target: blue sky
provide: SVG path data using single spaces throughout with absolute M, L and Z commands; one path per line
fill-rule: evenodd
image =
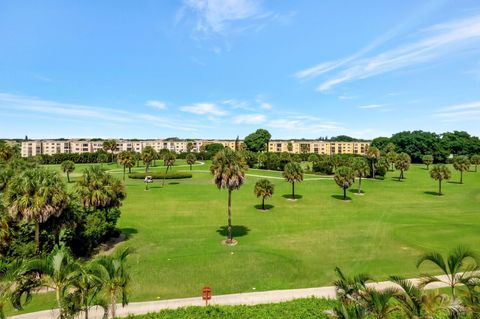
M 0 5 L 0 117 L 0 137 L 12 138 L 27 135 L 31 138 L 88 137 L 158 138 L 171 136 L 201 138 L 229 138 L 242 137 L 260 127 L 268 129 L 274 138 L 313 138 L 343 134 L 364 138 L 387 136 L 399 131 L 419 129 L 441 132 L 461 129 L 480 136 L 480 2 L 476 0 L 394 1 L 317 1 L 190 0 L 180 1 L 15 1 L 1 0 Z

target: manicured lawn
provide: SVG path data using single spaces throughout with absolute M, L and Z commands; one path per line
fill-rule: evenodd
M 465 185 L 456 184 L 460 176 L 454 171 L 452 181 L 443 185 L 444 196 L 436 196 L 437 182 L 432 180 L 423 165 L 414 165 L 406 174 L 407 179 L 401 182 L 396 181 L 399 172 L 389 173 L 384 180 L 365 180 L 361 183 L 366 195 L 358 197 L 349 191 L 352 201 L 341 201 L 342 190 L 331 179 L 307 180 L 296 186 L 296 193 L 303 197 L 294 202 L 283 198 L 291 193 L 291 185 L 279 179 L 271 179 L 275 185 L 275 195 L 266 203 L 273 206 L 269 212 L 261 212 L 255 206 L 262 202 L 253 195 L 253 186 L 259 177 L 247 176 L 246 184 L 233 193 L 233 212 L 234 234 L 239 243 L 233 247 L 225 247 L 221 243 L 225 236 L 227 192 L 213 186 L 208 162 L 203 166 L 194 166 L 193 178 L 166 182 L 165 188 L 156 180 L 146 192 L 142 180 L 126 180 L 128 196 L 124 203 L 119 226 L 130 237 L 124 244 L 132 247 L 135 251 L 130 257 L 132 281 L 131 301 L 149 300 L 199 296 L 204 285 L 211 286 L 214 294 L 220 294 L 330 285 L 335 277 L 333 270 L 338 265 L 346 272 L 368 272 L 380 281 L 392 274 L 414 277 L 430 268 L 415 269 L 416 258 L 424 251 L 433 249 L 445 252 L 461 243 L 480 250 L 480 173 L 469 172 L 464 175 Z M 248 174 L 281 177 L 281 173 L 252 170 Z M 113 165 L 104 165 L 121 178 L 121 169 Z M 189 170 L 187 166 L 178 166 L 173 170 Z

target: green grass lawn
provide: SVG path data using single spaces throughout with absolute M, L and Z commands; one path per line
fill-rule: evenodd
M 380 281 L 392 274 L 414 277 L 430 268 L 415 269 L 415 261 L 421 253 L 433 249 L 444 252 L 462 243 L 476 249 L 480 246 L 480 173 L 469 172 L 464 175 L 464 185 L 458 184 L 459 174 L 455 171 L 451 181 L 443 184 L 444 196 L 436 196 L 437 185 L 423 165 L 413 165 L 402 182 L 397 181 L 398 172 L 389 172 L 384 180 L 364 180 L 362 184 L 365 196 L 354 196 L 355 185 L 348 193 L 351 201 L 341 201 L 342 191 L 332 179 L 312 179 L 296 185 L 296 193 L 302 197 L 294 202 L 286 199 L 291 192 L 291 185 L 279 179 L 271 179 L 275 185 L 275 195 L 266 203 L 273 207 L 267 212 L 261 212 L 255 207 L 262 202 L 253 195 L 253 186 L 259 177 L 247 176 L 247 183 L 233 193 L 233 210 L 234 236 L 238 241 L 238 246 L 226 247 L 220 243 L 226 236 L 224 227 L 227 220 L 227 192 L 216 188 L 208 171 L 209 163 L 194 167 L 193 178 L 170 181 L 162 189 L 160 181 L 155 181 L 146 192 L 142 180 L 126 180 L 127 197 L 122 208 L 122 215 L 118 226 L 130 237 L 124 244 L 135 249 L 129 260 L 132 276 L 131 301 L 199 296 L 204 285 L 211 286 L 214 294 L 221 294 L 330 285 L 335 277 L 333 270 L 336 265 L 348 273 L 367 272 Z M 248 174 L 281 177 L 281 172 L 250 170 Z M 114 165 L 103 165 L 120 178 L 122 169 Z M 184 161 L 178 161 L 174 170 L 189 170 Z M 77 166 L 77 172 L 81 172 L 81 165 Z M 162 166 L 153 170 L 164 170 Z

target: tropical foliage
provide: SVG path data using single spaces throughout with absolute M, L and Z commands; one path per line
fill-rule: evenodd
M 267 179 L 262 179 L 257 181 L 254 187 L 254 192 L 257 197 L 261 197 L 262 199 L 262 210 L 265 210 L 265 199 L 273 196 L 274 189 L 274 185 Z

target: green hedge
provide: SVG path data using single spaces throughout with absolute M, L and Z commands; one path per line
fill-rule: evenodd
M 325 311 L 330 310 L 336 305 L 336 301 L 324 299 L 312 298 L 300 299 L 287 302 L 249 306 L 245 305 L 235 306 L 217 306 L 180 308 L 175 310 L 164 310 L 159 312 L 141 316 L 131 316 L 127 318 L 144 319 L 298 319 L 327 319 Z
M 193 174 L 189 173 L 184 173 L 180 172 L 170 173 L 166 174 L 162 172 L 151 172 L 147 173 L 141 172 L 135 172 L 135 173 L 128 174 L 129 178 L 136 179 L 143 179 L 147 176 L 151 176 L 154 179 L 164 179 L 162 178 L 169 179 L 180 179 L 191 178 Z

